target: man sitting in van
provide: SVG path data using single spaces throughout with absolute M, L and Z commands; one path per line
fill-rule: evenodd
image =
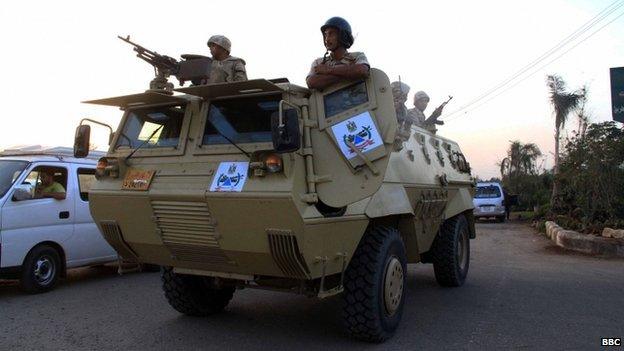
M 40 174 L 41 184 L 36 187 L 35 194 L 35 198 L 53 198 L 57 200 L 64 200 L 66 197 L 66 191 L 64 187 L 59 183 L 54 180 L 54 169 L 43 169 Z

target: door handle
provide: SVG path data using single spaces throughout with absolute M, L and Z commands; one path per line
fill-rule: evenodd
M 62 219 L 66 219 L 70 217 L 70 212 L 68 211 L 63 211 L 59 212 L 59 218 Z

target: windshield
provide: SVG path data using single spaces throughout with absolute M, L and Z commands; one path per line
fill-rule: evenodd
M 269 96 L 240 98 L 214 101 L 210 105 L 202 144 L 206 145 L 211 144 L 226 144 L 230 142 L 220 134 L 224 135 L 235 143 L 271 142 L 271 115 L 277 115 L 279 102 L 282 94 Z
M 491 185 L 492 186 L 477 186 L 476 191 L 475 198 L 497 198 L 501 197 L 501 193 L 499 187 Z
M 143 148 L 172 147 L 177 147 L 179 143 L 179 139 L 184 115 L 184 106 L 163 106 L 131 110 L 115 147 L 124 147 L 135 148 L 144 143 Z
M 24 161 L 0 160 L 0 197 L 4 196 L 4 195 L 11 187 L 15 181 L 28 164 L 28 162 Z

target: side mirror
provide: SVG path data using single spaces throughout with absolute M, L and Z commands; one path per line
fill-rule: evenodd
M 301 137 L 299 127 L 299 119 L 300 111 L 298 107 L 283 100 L 280 100 L 278 113 L 271 116 L 271 127 L 273 147 L 276 153 L 286 153 L 295 151 L 300 148 Z M 286 110 L 282 109 L 284 104 L 291 106 L 293 109 Z
M 32 187 L 31 185 L 27 184 L 16 185 L 12 198 L 13 201 L 19 201 L 28 200 L 33 198 L 33 194 L 31 193 Z
M 74 144 L 74 157 L 79 158 L 83 158 L 87 156 L 89 152 L 90 140 L 90 129 L 91 129 L 89 125 L 79 125 L 76 130 Z

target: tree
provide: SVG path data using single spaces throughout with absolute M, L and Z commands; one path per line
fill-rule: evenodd
M 568 229 L 578 229 L 589 232 L 599 233 L 603 226 L 624 227 L 624 129 L 620 128 L 612 121 L 588 125 L 585 135 L 577 135 L 566 142 L 565 151 L 562 155 L 559 174 L 561 205 L 557 210 L 555 214 L 568 216 L 572 220 L 568 224 Z
M 585 88 L 572 92 L 568 91 L 564 80 L 559 75 L 547 75 L 547 85 L 550 91 L 550 101 L 552 105 L 555 116 L 555 157 L 553 171 L 554 177 L 553 188 L 551 198 L 551 205 L 555 208 L 558 201 L 558 189 L 559 187 L 557 177 L 559 169 L 560 157 L 560 133 L 564 126 L 569 114 L 578 108 L 587 93 Z
M 517 140 L 511 143 L 506 156 L 500 163 L 500 170 L 503 181 L 505 183 L 516 193 L 520 193 L 520 181 L 522 177 L 529 175 L 535 175 L 537 167 L 536 164 L 537 160 L 542 154 L 537 145 L 533 143 L 524 144 Z
M 532 143 L 523 144 L 519 141 L 512 141 L 507 152 L 507 156 L 499 163 L 502 181 L 503 186 L 509 191 L 518 195 L 516 208 L 524 210 L 532 210 L 535 206 L 539 207 L 547 203 L 550 192 L 550 186 L 543 180 L 549 175 L 539 173 L 537 162 L 539 158 L 542 154 L 536 144 Z

